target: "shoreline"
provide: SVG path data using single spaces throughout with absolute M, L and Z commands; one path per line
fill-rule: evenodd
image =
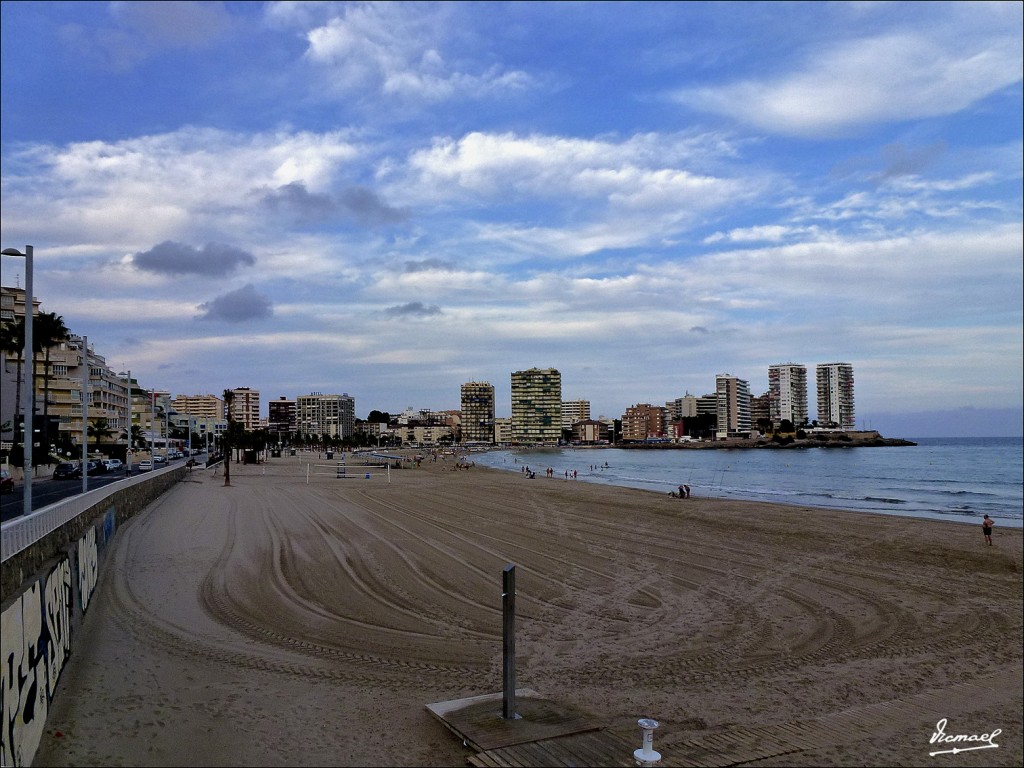
M 35 763 L 40 765 L 295 764 L 443 766 L 465 764 L 470 753 L 424 709 L 426 705 L 501 690 L 501 570 L 508 562 L 518 565 L 518 684 L 589 712 L 629 743 L 636 741 L 638 716 L 661 722 L 656 745 L 667 761 L 684 759 L 687 740 L 747 728 L 798 722 L 821 733 L 821 744 L 758 765 L 883 765 L 924 763 L 936 722 L 947 717 L 951 733 L 986 733 L 1001 727 L 1000 748 L 984 756 L 958 755 L 957 766 L 1020 765 L 1021 756 L 1024 533 L 997 529 L 994 547 L 984 547 L 981 532 L 937 521 L 701 497 L 684 502 L 643 489 L 525 479 L 513 472 L 482 466 L 459 469 L 452 456 L 366 478 L 307 477 L 295 459 L 231 467 L 232 487 L 205 471 L 182 483 L 117 532 L 76 651 L 63 674 Z M 858 711 L 861 725 L 851 731 L 840 724 Z

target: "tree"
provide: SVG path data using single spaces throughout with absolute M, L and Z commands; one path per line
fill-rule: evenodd
M 44 391 L 43 410 L 44 424 L 48 424 L 49 387 L 50 383 L 50 353 L 52 348 L 59 345 L 68 339 L 69 331 L 64 322 L 63 317 L 54 313 L 41 313 L 34 319 L 33 334 L 33 340 L 34 356 L 41 351 L 45 353 L 44 362 Z M 88 351 L 84 350 L 84 364 L 88 375 Z M 46 436 L 47 451 L 49 451 L 50 435 Z
M 131 448 L 137 448 L 144 444 L 145 440 L 141 425 L 133 424 L 131 427 L 131 432 L 129 440 Z
M 108 439 L 115 434 L 115 430 L 110 428 L 108 420 L 102 416 L 91 421 L 87 428 L 87 437 L 94 438 L 98 449 L 105 439 Z
M 22 381 L 22 368 L 24 341 L 24 321 L 22 317 L 12 322 L 8 321 L 0 323 L 0 349 L 5 354 L 11 354 L 15 356 L 17 363 L 16 392 L 14 418 L 15 423 L 20 413 Z

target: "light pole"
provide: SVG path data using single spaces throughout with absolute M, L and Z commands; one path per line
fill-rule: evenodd
M 24 253 L 13 248 L 3 249 L 2 255 L 23 257 L 26 261 L 25 282 L 25 327 L 24 349 L 25 365 L 22 398 L 23 426 L 23 472 L 24 476 L 23 499 L 23 515 L 28 516 L 32 510 L 32 451 L 34 436 L 33 422 L 34 400 L 34 372 L 33 321 L 34 300 L 33 295 L 33 246 L 26 244 Z

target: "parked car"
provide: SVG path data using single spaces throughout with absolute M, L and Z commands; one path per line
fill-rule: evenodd
M 153 464 L 163 464 L 167 463 L 167 456 L 158 454 L 153 456 Z
M 146 459 L 138 462 L 137 466 L 139 471 L 139 472 L 143 472 L 153 470 L 153 463 L 150 459 Z
M 81 478 L 82 474 L 82 470 L 80 464 L 75 462 L 64 462 L 56 466 L 52 475 L 52 479 L 56 480 Z
M 106 470 L 102 463 L 98 460 L 89 460 L 87 464 L 87 469 L 86 469 L 88 476 L 93 476 L 106 473 Z
M 118 459 L 115 458 L 111 459 L 106 459 L 102 462 L 107 472 L 120 471 L 123 467 L 123 463 Z
M 0 469 L 0 493 L 14 492 L 14 481 L 12 476 L 7 469 Z

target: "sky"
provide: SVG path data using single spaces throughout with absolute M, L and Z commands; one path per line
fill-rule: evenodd
M 0 239 L 4 248 L 34 245 L 34 294 L 118 370 L 171 394 L 205 394 L 248 385 L 266 401 L 316 392 L 354 396 L 357 412 L 458 409 L 462 383 L 486 380 L 495 386 L 497 416 L 509 416 L 511 372 L 536 367 L 561 371 L 564 400 L 589 399 L 593 416 L 620 417 L 628 406 L 714 392 L 718 373 L 746 379 L 753 395 L 767 391 L 770 364 L 804 364 L 846 362 L 854 367 L 857 425 L 893 436 L 1022 435 L 1023 347 L 1022 3 L 507 3 L 5 2 L 0 5 Z M 2 257 L 3 284 L 22 284 L 23 259 Z

